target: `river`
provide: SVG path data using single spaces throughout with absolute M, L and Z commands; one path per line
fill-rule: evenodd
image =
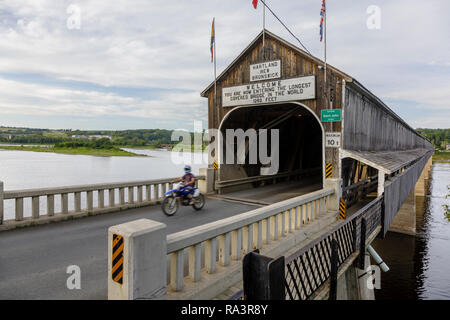
M 433 299 L 450 300 L 450 223 L 444 216 L 443 204 L 450 204 L 450 199 L 446 199 L 447 187 L 450 183 L 450 163 L 433 163 L 428 195 L 424 197 L 416 197 L 416 236 L 410 236 L 397 233 L 388 232 L 385 239 L 378 239 L 374 242 L 373 246 L 390 268 L 389 272 L 381 274 L 381 288 L 375 291 L 376 300 L 397 299 L 428 300 Z
M 415 237 L 389 232 L 384 240 L 378 239 L 372 244 L 389 266 L 391 271 L 381 274 L 381 289 L 376 290 L 376 299 L 450 299 L 450 222 L 445 219 L 442 205 L 450 202 L 445 196 L 447 191 L 446 187 L 450 182 L 450 163 L 435 163 L 433 165 L 428 197 L 417 197 L 417 233 Z M 151 157 L 102 157 L 19 151 L 0 150 L 0 180 L 4 182 L 5 190 L 51 187 L 74 185 L 154 179 L 181 176 L 183 172 L 184 161 L 173 162 L 170 151 L 156 150 L 144 150 L 126 149 L 133 152 L 149 155 Z M 14 202 L 8 199 L 5 203 L 5 219 L 14 219 Z M 199 169 L 207 164 L 192 164 L 193 174 L 198 174 Z

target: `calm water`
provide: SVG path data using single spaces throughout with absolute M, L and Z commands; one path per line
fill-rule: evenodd
M 409 236 L 396 233 L 388 233 L 385 240 L 377 239 L 373 246 L 390 268 L 389 272 L 381 274 L 381 289 L 375 291 L 376 299 L 441 299 L 450 300 L 450 223 L 444 216 L 444 210 L 441 206 L 445 203 L 450 204 L 450 199 L 445 198 L 447 191 L 447 185 L 450 185 L 450 163 L 434 163 L 432 170 L 432 179 L 430 184 L 428 197 L 416 197 L 416 208 L 417 216 L 416 220 L 417 236 Z
M 180 158 L 180 163 L 174 163 L 171 158 L 172 152 L 161 150 L 137 150 L 125 149 L 137 153 L 149 155 L 151 157 L 99 157 L 80 155 L 70 155 L 21 151 L 0 150 L 0 181 L 4 181 L 4 190 L 10 190 L 39 188 L 114 182 L 121 182 L 175 177 L 183 174 L 184 161 Z M 7 200 L 5 204 L 5 220 L 14 218 L 14 200 Z M 24 216 L 31 216 L 31 199 L 24 199 Z M 207 165 L 192 164 L 193 173 L 198 174 L 199 167 L 206 167 Z M 41 206 L 41 212 L 46 212 L 46 200 L 42 197 Z M 55 211 L 61 207 L 58 196 L 55 200 Z M 69 194 L 69 210 L 72 209 L 73 203 L 70 199 L 74 196 Z M 189 158 L 193 158 L 193 154 L 186 154 Z M 84 200 L 84 193 L 81 198 Z

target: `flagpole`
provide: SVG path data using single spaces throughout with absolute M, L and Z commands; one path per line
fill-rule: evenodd
M 266 6 L 264 1 L 263 4 L 263 59 L 265 59 L 265 6 Z
M 215 103 L 217 106 L 217 99 L 216 82 L 216 78 L 217 80 L 216 73 L 216 43 L 214 39 L 214 83 L 215 99 Z
M 212 44 L 211 42 L 212 57 L 214 64 L 214 105 L 213 103 L 214 109 L 217 105 L 217 89 L 216 82 L 217 84 L 216 67 L 216 46 L 215 25 L 215 17 L 213 17 L 212 29 L 211 34 L 211 38 Z M 217 153 L 216 156 L 219 163 L 220 163 L 220 159 L 221 155 L 219 153 L 219 149 L 217 149 Z M 213 179 L 215 182 L 216 178 L 216 170 L 215 168 L 213 175 Z M 217 145 L 216 144 L 217 148 L 220 148 L 220 140 Z M 214 159 L 213 165 L 214 163 L 216 159 Z
M 324 63 L 325 61 L 324 72 L 325 74 L 324 77 L 325 95 L 327 106 L 328 109 L 329 107 L 328 91 L 327 84 L 327 31 L 326 33 L 327 26 L 326 19 L 327 11 L 326 0 L 324 0 L 325 5 L 324 16 Z
M 217 105 L 217 98 L 216 81 L 217 77 L 216 76 L 216 44 L 215 27 L 215 17 L 213 18 L 214 24 L 214 36 L 213 51 L 214 69 L 214 93 L 215 99 L 214 97 L 215 105 Z
M 215 95 L 214 100 L 215 101 L 214 106 L 217 107 L 217 98 L 216 81 L 217 80 L 216 73 L 216 37 L 214 33 L 214 97 Z M 219 151 L 217 151 L 217 160 L 219 164 L 218 165 L 220 164 Z M 216 170 L 213 170 L 214 174 L 213 181 L 216 181 Z M 219 144 L 216 145 L 219 146 Z M 214 32 L 215 34 L 215 29 Z M 220 177 L 219 178 L 220 180 Z

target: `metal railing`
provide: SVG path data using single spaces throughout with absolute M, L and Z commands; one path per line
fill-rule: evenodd
M 14 200 L 14 219 L 9 220 L 21 221 L 27 219 L 24 214 L 28 216 L 30 212 L 25 212 L 24 203 L 24 199 L 31 198 L 31 218 L 36 220 L 44 216 L 51 217 L 58 215 L 64 215 L 85 213 L 89 213 L 99 211 L 113 211 L 147 205 L 160 201 L 163 197 L 166 191 L 173 187 L 172 181 L 177 178 L 167 178 L 163 179 L 148 180 L 114 183 L 108 183 L 88 185 L 69 186 L 52 188 L 31 189 L 7 191 L 3 191 L 2 195 L 3 201 Z M 0 217 L 4 217 L 3 212 L 5 205 L 0 206 Z M 61 210 L 55 210 L 55 203 L 57 203 Z M 206 178 L 203 176 L 198 176 L 196 181 Z
M 331 281 L 332 269 L 339 270 L 346 262 L 351 257 L 365 244 L 366 240 L 377 228 L 381 226 L 383 197 L 382 196 L 377 198 L 359 210 L 345 221 L 332 229 L 311 243 L 285 259 L 286 272 L 285 277 L 286 299 L 295 300 L 304 300 L 311 299 L 327 281 Z M 334 262 L 332 258 L 332 243 L 334 240 L 337 245 L 336 258 Z
M 303 227 L 326 213 L 330 204 L 330 196 L 334 194 L 334 189 L 330 188 L 317 191 L 260 208 L 238 215 L 176 233 L 167 236 L 167 252 L 170 257 L 169 285 L 173 291 L 182 291 L 186 278 L 193 282 L 201 282 L 202 275 L 201 271 L 204 265 L 208 274 L 215 273 L 218 264 L 225 267 L 229 265 L 232 260 L 241 260 L 245 254 L 255 249 L 259 249 Z M 184 267 L 187 258 L 187 273 Z
M 378 182 L 378 176 L 376 175 L 369 178 L 346 187 L 342 187 L 342 196 L 346 202 L 346 207 L 349 208 L 360 200 L 368 194 L 377 190 Z
M 313 299 L 327 283 L 330 283 L 330 299 L 336 298 L 336 293 L 338 272 L 342 270 L 345 264 L 358 258 L 359 266 L 362 270 L 367 239 L 377 233 L 376 230 L 381 231 L 381 226 L 383 214 L 383 195 L 372 201 L 341 223 L 292 254 L 284 258 L 284 277 L 282 273 L 278 280 L 284 282 L 286 300 L 304 300 Z M 244 289 L 233 295 L 229 300 L 238 300 L 243 299 Z

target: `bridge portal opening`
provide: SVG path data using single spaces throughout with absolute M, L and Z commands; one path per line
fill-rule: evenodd
M 223 137 L 220 170 L 217 185 L 220 193 L 225 193 L 284 183 L 287 193 L 292 186 L 291 196 L 299 195 L 294 191 L 302 187 L 310 187 L 305 193 L 322 188 L 323 178 L 323 160 L 324 156 L 323 135 L 323 128 L 317 116 L 307 107 L 299 103 L 283 103 L 281 104 L 251 106 L 247 107 L 236 107 L 225 116 L 219 128 Z M 259 153 L 263 142 L 267 141 L 267 155 L 273 159 L 275 155 L 271 153 L 271 149 L 278 153 L 278 169 L 276 173 L 268 175 L 262 173 L 262 168 L 267 168 L 267 164 L 262 163 Z M 232 144 L 226 142 L 230 129 L 236 133 L 240 128 L 245 134 L 245 147 L 239 146 L 243 141 L 238 141 L 239 137 L 233 138 Z M 252 159 L 250 147 L 250 134 L 252 130 L 257 133 L 257 140 L 252 142 L 257 144 L 258 156 L 256 163 Z M 272 130 L 278 130 L 278 147 L 273 149 Z M 267 129 L 267 138 L 261 141 L 261 129 Z M 225 163 L 226 158 L 230 159 L 230 150 L 234 159 L 233 164 Z M 241 163 L 238 162 L 240 156 Z

